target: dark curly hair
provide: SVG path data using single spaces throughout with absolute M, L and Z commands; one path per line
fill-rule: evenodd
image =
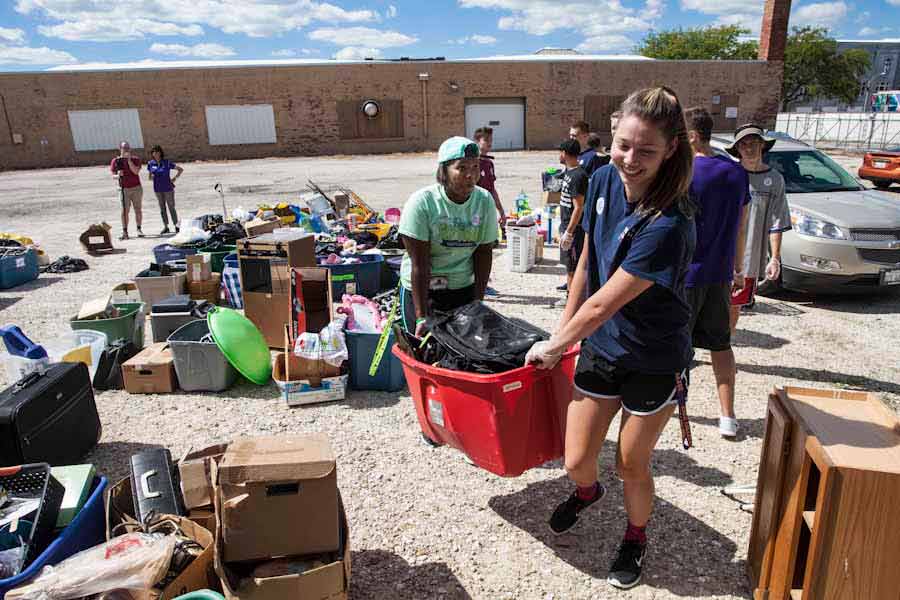
M 158 152 L 160 155 L 160 160 L 162 160 L 165 158 L 165 154 L 161 146 L 159 145 L 154 145 L 151 149 L 151 157 L 154 152 Z

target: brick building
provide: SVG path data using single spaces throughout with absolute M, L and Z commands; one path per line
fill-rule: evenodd
M 543 55 L 476 60 L 376 61 L 276 61 L 271 64 L 63 70 L 49 72 L 0 74 L 0 169 L 101 164 L 109 160 L 116 142 L 126 138 L 137 148 L 162 144 L 170 156 L 180 159 L 239 159 L 272 156 L 406 152 L 435 149 L 443 139 L 491 123 L 491 105 L 503 106 L 521 134 L 516 145 L 531 149 L 554 148 L 572 121 L 584 118 L 601 134 L 608 134 L 608 116 L 628 93 L 643 86 L 665 84 L 676 90 L 685 106 L 702 105 L 712 110 L 720 130 L 751 120 L 773 124 L 778 110 L 783 42 L 787 24 L 776 17 L 791 5 L 783 0 L 768 0 L 759 61 L 657 61 L 633 57 L 596 57 L 573 55 Z

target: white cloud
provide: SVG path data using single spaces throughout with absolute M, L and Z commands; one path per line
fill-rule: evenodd
M 315 30 L 309 33 L 308 37 L 313 40 L 327 42 L 335 45 L 353 47 L 359 49 L 385 48 L 405 46 L 418 42 L 418 38 L 394 31 L 383 31 L 365 27 L 350 27 L 348 28 L 324 28 Z
M 292 49 L 285 49 L 273 51 L 270 56 L 281 58 L 290 58 L 299 56 L 300 54 L 307 55 L 318 54 L 319 50 L 315 49 L 303 48 L 298 50 Z
M 398 9 L 393 5 L 389 5 L 386 12 L 386 17 L 390 19 L 390 18 L 394 18 L 396 17 L 398 13 Z
M 500 17 L 497 24 L 499 29 L 521 31 L 534 35 L 545 35 L 557 32 L 574 32 L 586 37 L 583 46 L 600 48 L 605 45 L 620 45 L 623 39 L 628 39 L 626 46 L 630 49 L 634 44 L 627 34 L 641 34 L 653 28 L 661 17 L 664 5 L 663 0 L 646 0 L 642 7 L 631 8 L 623 6 L 620 0 L 572 0 L 563 5 L 556 0 L 457 0 L 462 8 L 479 8 L 503 11 L 507 13 Z
M 346 10 L 336 5 L 313 0 L 171 0 L 162 3 L 158 0 L 129 0 L 127 10 L 134 15 L 155 15 L 161 13 L 160 6 L 164 7 L 165 23 L 159 23 L 157 27 L 175 24 L 200 30 L 203 26 L 233 34 L 243 34 L 253 37 L 266 37 L 296 30 L 315 22 L 342 23 L 376 21 L 380 15 L 373 10 Z M 118 30 L 131 30 L 131 20 L 119 15 L 114 17 L 115 11 L 106 0 L 16 0 L 16 11 L 28 15 L 34 14 L 56 24 L 47 26 L 44 35 L 69 36 L 63 39 L 98 39 L 94 37 L 75 38 L 79 31 L 108 30 L 118 24 Z M 140 38 L 144 35 L 119 36 L 105 36 L 100 41 Z M 141 32 L 147 35 L 160 34 L 157 28 Z M 64 26 L 61 30 L 54 29 Z
M 148 36 L 199 36 L 204 34 L 202 27 L 196 24 L 183 26 L 172 23 L 159 22 L 146 19 L 132 19 L 99 18 L 67 21 L 56 25 L 42 25 L 37 28 L 40 35 L 72 41 L 85 41 L 108 42 L 142 39 Z
M 838 25 L 847 17 L 848 7 L 846 3 L 842 1 L 826 2 L 808 4 L 798 7 L 793 12 L 791 19 L 792 25 L 802 26 L 806 25 L 818 27 L 832 28 Z
M 623 35 L 612 35 L 608 36 L 597 36 L 588 38 L 575 48 L 580 52 L 590 54 L 606 53 L 623 54 L 629 54 L 633 53 L 634 41 Z
M 489 35 L 474 34 L 469 36 L 463 37 L 454 40 L 450 40 L 446 43 L 460 45 L 474 44 L 483 45 L 492 45 L 497 43 L 497 38 Z
M 25 32 L 21 29 L 4 28 L 0 26 L 0 40 L 1 40 L 15 44 L 21 44 L 25 42 Z
M 149 49 L 152 53 L 183 57 L 208 58 L 222 58 L 236 55 L 235 51 L 228 47 L 220 44 L 212 43 L 202 43 L 191 46 L 187 46 L 182 44 L 168 44 L 154 43 Z
M 340 60 L 362 60 L 368 58 L 382 58 L 382 53 L 381 49 L 360 47 L 345 47 L 335 53 L 334 58 Z
M 71 64 L 77 62 L 74 56 L 66 52 L 55 50 L 45 47 L 8 46 L 0 44 L 0 65 L 48 65 Z
M 880 35 L 886 33 L 890 32 L 894 29 L 890 27 L 872 28 L 874 27 L 864 27 L 858 31 L 858 35 L 865 37 L 871 37 Z
M 900 0 L 887 0 L 888 4 L 890 4 L 896 6 L 900 6 Z
M 729 25 L 735 25 L 750 30 L 752 35 L 758 35 L 760 31 L 764 2 L 747 2 L 743 0 L 681 0 L 680 5 L 683 10 L 690 10 L 717 17 L 717 19 L 710 24 L 714 26 Z

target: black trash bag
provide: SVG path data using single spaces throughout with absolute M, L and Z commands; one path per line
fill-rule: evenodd
M 349 237 L 355 241 L 359 245 L 364 245 L 368 247 L 375 247 L 378 243 L 378 237 L 373 233 L 365 231 L 358 231 L 350 233 Z
M 475 301 L 449 312 L 436 314 L 427 319 L 426 326 L 431 334 L 430 338 L 437 343 L 443 353 L 437 360 L 438 366 L 454 370 L 486 374 L 500 373 L 524 366 L 526 353 L 535 342 L 550 339 L 547 333 L 521 320 L 508 318 L 490 308 L 480 301 Z
M 315 254 L 318 256 L 324 256 L 326 257 L 331 254 L 339 254 L 343 248 L 340 245 L 334 242 L 316 242 L 315 247 Z
M 68 256 L 62 256 L 42 269 L 44 273 L 71 273 L 83 271 L 89 268 L 87 263 L 82 259 L 76 258 L 72 258 Z
M 97 390 L 119 390 L 124 388 L 122 373 L 122 364 L 137 354 L 138 350 L 132 341 L 117 340 L 107 346 L 101 354 L 93 380 L 93 387 Z
M 207 242 L 212 243 L 218 241 L 225 245 L 235 245 L 236 241 L 247 237 L 244 228 L 240 223 L 229 221 L 218 225 L 213 234 Z
M 388 234 L 377 243 L 377 248 L 384 250 L 389 249 L 405 249 L 400 238 L 397 226 L 393 225 Z

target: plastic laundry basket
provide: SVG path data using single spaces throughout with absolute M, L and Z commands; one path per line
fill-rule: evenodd
M 103 332 L 86 329 L 80 329 L 67 332 L 59 335 L 49 342 L 43 344 L 52 362 L 84 362 L 87 366 L 92 380 L 103 351 L 108 343 L 107 335 Z
M 552 370 L 540 370 L 530 365 L 502 373 L 483 375 L 444 369 L 419 362 L 395 346 L 392 353 L 401 360 L 423 435 L 436 442 L 446 444 L 465 452 L 476 465 L 500 476 L 517 476 L 529 469 L 563 456 L 565 435 L 565 415 L 571 398 L 572 382 L 578 350 L 574 348 L 565 353 L 559 364 Z
M 524 273 L 530 270 L 535 264 L 535 245 L 536 227 L 507 227 L 506 232 L 508 241 L 506 255 L 506 266 L 509 271 L 519 273 Z
M 206 320 L 197 320 L 186 324 L 171 334 L 167 340 L 174 358 L 174 364 L 180 387 L 185 391 L 221 391 L 230 387 L 237 379 L 237 372 L 213 340 Z

